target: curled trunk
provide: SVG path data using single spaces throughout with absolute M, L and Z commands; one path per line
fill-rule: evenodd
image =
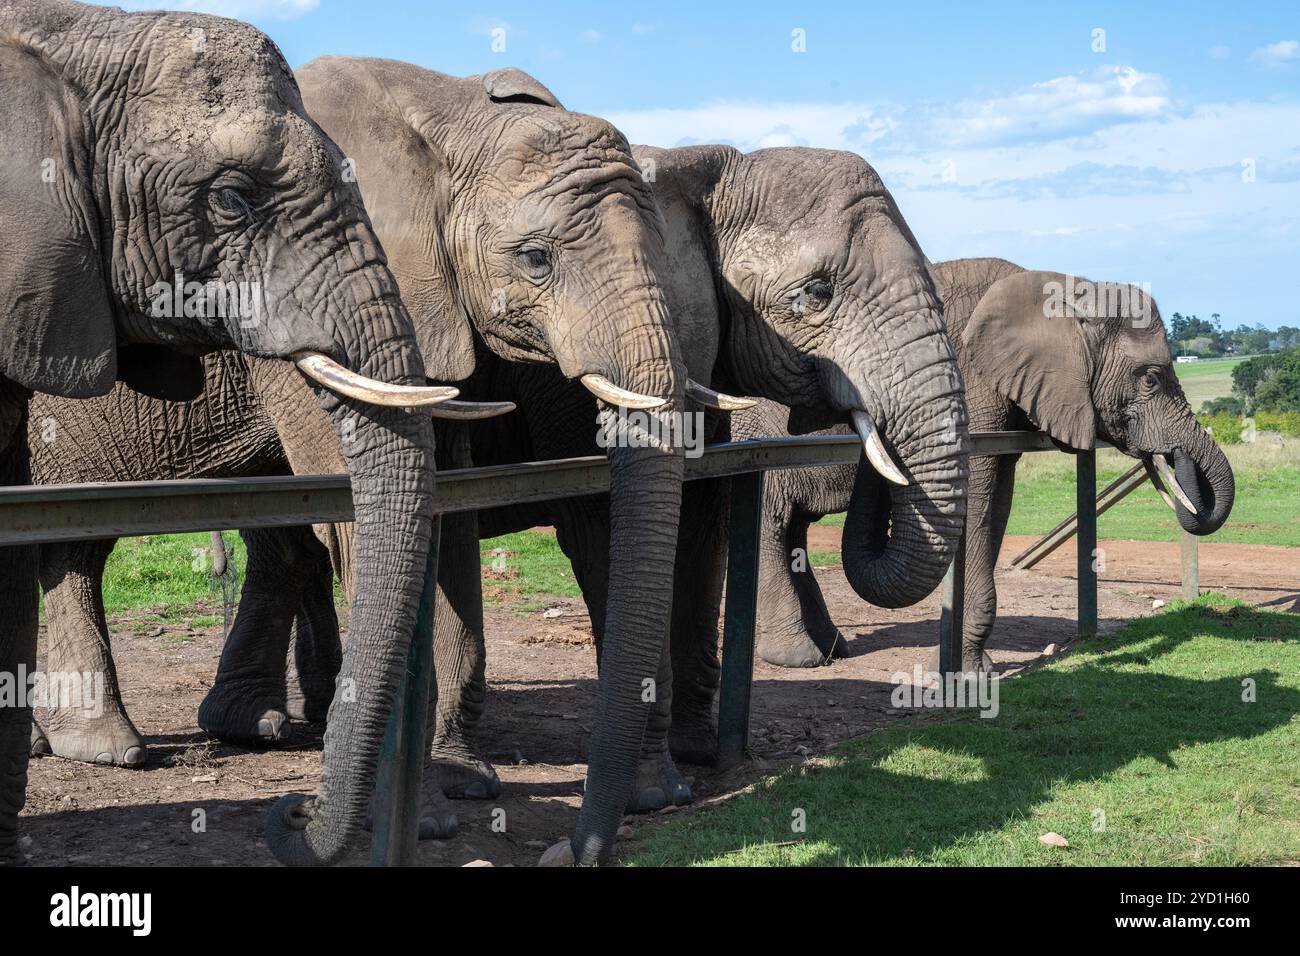
M 1181 527 L 1188 532 L 1197 535 L 1208 535 L 1219 529 L 1230 515 L 1235 496 L 1235 479 L 1230 463 L 1220 447 L 1198 422 L 1188 409 L 1180 418 L 1169 439 L 1175 478 L 1196 509 L 1195 515 L 1180 502 L 1175 501 L 1175 513 Z M 1148 460 L 1146 467 L 1149 474 L 1155 471 Z M 1157 476 L 1152 475 L 1152 482 L 1160 486 Z
M 906 607 L 923 599 L 939 584 L 956 550 L 965 518 L 969 443 L 966 411 L 955 357 L 942 331 L 938 309 L 920 309 L 905 319 L 919 333 L 894 350 L 894 361 L 902 365 L 906 386 L 881 393 L 880 402 L 886 413 L 875 416 L 909 484 L 902 486 L 884 483 L 864 457 L 860 461 L 844 527 L 842 545 L 843 566 L 848 581 L 860 597 L 881 607 Z

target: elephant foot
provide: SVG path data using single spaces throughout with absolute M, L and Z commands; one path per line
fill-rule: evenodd
M 211 689 L 201 704 L 198 713 L 198 725 L 213 737 L 228 742 L 259 745 L 273 744 L 286 740 L 290 736 L 291 724 L 282 692 L 270 692 L 265 688 L 218 681 Z
M 674 713 L 668 736 L 669 749 L 673 759 L 685 763 L 702 766 L 712 766 L 717 762 L 718 744 L 717 732 L 710 713 L 699 715 L 680 715 Z
M 308 723 L 325 723 L 332 698 L 332 686 L 328 695 L 317 692 L 306 692 L 294 683 L 290 682 L 286 700 L 286 712 L 290 720 Z
M 143 766 L 146 760 L 147 748 L 141 736 L 125 713 L 115 709 L 106 708 L 96 717 L 83 708 L 60 708 L 50 710 L 46 716 L 43 728 L 33 720 L 30 752 L 34 756 L 49 755 L 87 763 L 135 768 Z
M 837 629 L 833 628 L 817 642 L 808 633 L 801 630 L 792 633 L 763 631 L 760 635 L 757 648 L 760 657 L 765 661 L 777 666 L 795 668 L 823 666 L 832 660 L 847 656 L 847 643 Z
M 639 761 L 633 795 L 626 808 L 627 813 L 643 813 L 656 811 L 670 805 L 681 806 L 690 803 L 692 799 L 691 787 L 679 773 L 668 752 L 664 751 L 643 755 Z
M 418 835 L 418 840 L 446 840 L 454 836 L 458 830 L 459 820 L 446 796 L 435 786 L 426 772 L 425 784 L 422 789 L 422 804 Z M 373 832 L 374 806 L 373 794 L 364 825 L 366 832 Z
M 501 788 L 499 777 L 491 763 L 474 752 L 470 746 L 462 741 L 444 740 L 435 740 L 431 747 L 430 783 L 433 787 L 450 799 L 492 799 L 499 795 Z

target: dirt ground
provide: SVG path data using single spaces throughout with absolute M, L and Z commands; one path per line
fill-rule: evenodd
M 212 742 L 196 727 L 195 712 L 215 673 L 221 647 L 220 628 L 138 633 L 114 621 L 114 652 L 129 710 L 151 748 L 142 770 L 98 767 L 51 758 L 33 760 L 23 824 L 33 865 L 270 865 L 274 862 L 262 840 L 263 817 L 271 802 L 287 792 L 313 792 L 319 783 L 321 728 L 297 725 L 291 742 L 277 749 L 252 751 Z M 580 802 L 595 683 L 595 662 L 585 610 L 580 602 L 556 598 L 547 611 L 522 609 L 510 600 L 487 610 L 489 702 L 481 736 L 501 775 L 504 792 L 494 801 L 456 801 L 461 831 L 449 841 L 421 843 L 420 862 L 429 865 L 460 865 L 479 859 L 498 865 L 534 865 L 543 849 L 571 833 Z M 900 719 L 890 705 L 891 675 L 925 662 L 937 638 L 938 594 L 905 611 L 885 611 L 859 602 L 836 568 L 819 573 L 834 620 L 849 640 L 851 656 L 828 667 L 793 671 L 756 661 L 751 727 L 754 761 L 724 773 L 705 768 L 682 767 L 691 777 L 697 806 L 734 792 L 774 769 Z M 999 575 L 1000 617 L 989 648 L 1000 669 L 1011 669 L 1040 657 L 1049 644 L 1064 645 L 1074 637 L 1074 549 L 1069 544 L 1031 572 L 1005 568 Z M 1201 585 L 1262 606 L 1300 612 L 1300 549 L 1204 543 L 1200 549 Z M 1103 632 L 1152 611 L 1153 601 L 1178 595 L 1178 544 L 1108 541 L 1098 600 Z M 838 550 L 838 529 L 816 528 L 810 550 Z M 1033 539 L 1008 539 L 1001 556 L 1004 565 Z M 626 852 L 647 818 L 628 818 L 635 834 L 619 846 Z M 505 809 L 505 832 L 493 832 L 493 810 Z M 204 832 L 193 832 L 197 809 L 206 819 Z M 366 863 L 364 847 L 351 862 Z

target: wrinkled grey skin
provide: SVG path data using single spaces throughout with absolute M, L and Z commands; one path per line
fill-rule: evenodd
M 1233 475 L 1226 457 L 1195 419 L 1176 378 L 1163 324 L 1153 302 L 1143 295 L 1144 307 L 1101 310 L 1102 319 L 1046 316 L 1044 289 L 1053 282 L 1066 286 L 1062 274 L 1028 272 L 1002 259 L 967 259 L 937 264 L 932 271 L 944 300 L 945 320 L 959 357 L 974 431 L 1042 429 L 1066 449 L 1091 449 L 1099 437 L 1152 468 L 1152 454 L 1172 454 L 1179 482 L 1198 506 L 1198 516 L 1176 504 L 1178 523 L 1193 534 L 1211 534 L 1229 517 L 1235 493 Z M 830 619 L 812 570 L 792 572 L 788 556 L 792 548 L 806 548 L 808 524 L 829 513 L 844 511 L 856 492 L 872 498 L 882 482 L 866 464 L 769 475 L 765 496 L 759 596 L 759 653 L 765 660 L 788 666 L 815 666 L 844 651 L 844 641 Z M 992 666 L 984 647 L 997 616 L 994 569 L 1011 507 L 1017 456 L 980 457 L 972 460 L 968 511 L 963 666 L 968 671 Z M 788 408 L 766 403 L 733 418 L 733 430 L 742 437 L 788 433 Z
M 404 308 L 355 186 L 344 179 L 341 153 L 307 116 L 284 59 L 263 33 L 233 21 L 187 14 L 137 14 L 73 3 L 0 1 L 0 157 L 0 230 L 5 248 L 22 252 L 0 260 L 1 373 L 22 389 L 82 398 L 106 392 L 120 373 L 117 348 L 136 342 L 197 354 L 223 348 L 280 359 L 315 350 L 375 380 L 423 385 L 426 373 Z M 321 392 L 319 402 L 336 427 L 356 426 L 345 450 L 357 512 L 358 559 L 353 648 L 341 671 L 356 689 L 355 700 L 332 705 L 320 794 L 285 818 L 280 805 L 272 812 L 269 843 L 281 861 L 301 863 L 331 862 L 343 856 L 363 823 L 379 747 L 412 631 L 431 527 L 432 437 L 429 416 L 367 406 Z M 180 272 L 191 281 L 260 281 L 261 316 L 253 323 L 238 316 L 155 318 L 150 289 Z M 0 670 L 34 666 L 36 586 L 32 548 L 7 550 Z M 16 815 L 23 802 L 31 720 L 28 707 L 0 710 L 0 861 L 16 860 Z M 4 466 L 12 479 L 26 471 L 21 404 L 10 402 L 2 444 L 15 451 Z M 190 369 L 190 383 L 198 385 L 199 363 L 155 357 L 144 365 L 163 372 Z M 39 178 L 44 159 L 54 159 L 51 184 Z
M 37 394 L 31 401 L 28 436 L 33 484 L 249 477 L 344 470 L 341 451 L 327 415 L 320 409 L 304 379 L 285 363 L 221 351 L 204 357 L 204 393 L 189 402 L 160 401 L 118 384 L 106 397 L 78 401 Z M 332 675 L 329 688 L 286 688 L 282 667 L 294 627 L 311 627 L 318 612 L 327 616 L 319 624 L 336 629 L 327 552 L 306 533 L 296 529 L 248 532 L 259 541 L 275 542 L 269 555 L 253 547 L 259 565 L 248 578 L 230 645 L 277 663 L 270 682 L 231 666 L 205 700 L 199 723 L 211 734 L 231 741 L 268 742 L 288 736 L 290 711 L 322 721 L 332 693 Z M 104 706 L 101 714 L 52 702 L 33 730 L 32 753 L 98 763 L 140 767 L 146 760 L 146 745 L 127 713 L 117 686 L 103 610 L 102 583 L 104 565 L 115 539 L 42 546 L 39 577 L 45 595 L 47 664 L 51 671 L 104 673 Z M 281 594 L 308 586 L 299 576 L 324 561 L 329 600 L 295 622 L 291 606 L 288 621 L 281 619 Z M 289 548 L 300 560 L 286 561 L 275 550 Z

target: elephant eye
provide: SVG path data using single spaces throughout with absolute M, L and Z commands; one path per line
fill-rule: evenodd
M 809 281 L 795 292 L 792 297 L 794 310 L 797 314 L 807 311 L 817 312 L 825 308 L 830 302 L 834 295 L 834 285 L 826 278 L 817 278 Z
M 227 187 L 215 190 L 210 195 L 210 204 L 220 219 L 229 223 L 247 222 L 252 220 L 253 216 L 252 206 L 244 196 L 235 189 Z
M 1159 387 L 1161 383 L 1160 375 L 1155 369 L 1148 369 L 1143 376 L 1143 382 L 1146 387 L 1153 390 Z
M 551 256 L 547 250 L 536 247 L 521 249 L 517 254 L 517 258 L 523 271 L 530 277 L 536 279 L 543 279 L 551 273 L 552 269 Z

